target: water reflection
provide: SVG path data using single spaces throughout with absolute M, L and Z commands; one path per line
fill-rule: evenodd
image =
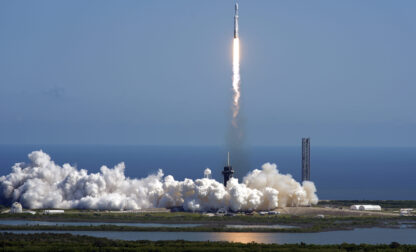
M 365 229 L 359 229 L 348 231 L 336 231 L 317 233 L 265 233 L 215 232 L 129 232 L 107 231 L 15 231 L 6 231 L 16 233 L 70 233 L 76 235 L 87 235 L 97 237 L 103 237 L 111 239 L 130 240 L 149 240 L 153 241 L 162 240 L 212 241 L 223 241 L 247 243 L 253 242 L 262 243 L 273 243 L 282 244 L 286 243 L 291 244 L 303 242 L 310 244 L 339 244 L 345 242 L 358 244 L 362 243 L 373 244 L 388 244 L 394 241 L 403 244 L 416 244 L 416 229 L 402 229 L 380 228 L 367 228 Z
M 271 240 L 268 234 L 269 233 L 242 233 L 238 232 L 236 233 L 210 233 L 211 236 L 214 236 L 212 240 L 219 241 L 239 242 L 244 243 L 256 242 L 257 243 L 271 243 Z
M 245 228 L 260 229 L 283 229 L 296 228 L 295 226 L 281 225 L 226 225 L 227 228 L 236 228 L 241 229 Z

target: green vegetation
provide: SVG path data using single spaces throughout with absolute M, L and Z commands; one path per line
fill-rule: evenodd
M 375 205 L 379 205 L 384 209 L 389 209 L 410 208 L 416 208 L 416 200 L 323 200 L 319 201 L 318 206 L 325 206 L 327 205 L 337 207 L 349 207 L 356 204 L 359 205 L 366 204 Z
M 275 224 L 301 226 L 308 226 L 316 224 L 339 221 L 356 222 L 366 225 L 371 225 L 375 222 L 410 220 L 416 221 L 416 216 L 410 217 L 388 216 L 355 216 L 351 217 L 345 216 L 327 216 L 323 219 L 316 218 L 313 216 L 277 215 L 265 216 L 257 215 L 249 216 L 245 215 L 227 216 L 215 216 L 211 217 L 198 213 L 181 212 L 171 213 L 122 213 L 100 212 L 66 212 L 62 214 L 45 215 L 39 214 L 34 215 L 28 214 L 0 214 L 0 219 L 15 219 L 24 220 L 47 221 L 80 222 L 113 222 L 146 223 L 189 224 L 193 223 L 202 224 L 266 224 Z
M 295 221 L 300 218 L 288 215 L 270 216 L 262 216 L 258 215 L 248 216 L 244 215 L 228 216 L 215 216 L 211 217 L 198 213 L 183 212 L 165 213 L 122 213 L 100 212 L 89 212 L 76 211 L 72 212 L 66 212 L 62 214 L 45 215 L 39 214 L 35 215 L 27 214 L 0 214 L 0 219 L 17 219 L 26 220 L 49 221 L 69 221 L 74 222 L 78 221 L 91 222 L 108 222 L 151 223 L 179 223 L 183 224 L 190 223 L 208 224 L 213 223 L 238 224 L 275 224 L 292 223 L 294 219 Z
M 371 245 L 363 244 L 357 245 L 353 244 L 325 245 L 311 245 L 302 243 L 298 244 L 286 244 L 282 245 L 272 244 L 244 243 L 222 242 L 193 242 L 180 240 L 174 241 L 131 241 L 109 240 L 111 239 L 65 234 L 22 234 L 0 233 L 0 245 L 3 251 L 101 251 L 299 251 L 303 252 L 310 251 L 404 251 L 416 251 L 416 245 L 402 245 L 396 242 L 386 245 Z
M 50 221 L 71 221 L 106 222 L 122 222 L 159 223 L 198 223 L 207 221 L 211 218 L 198 213 L 181 212 L 173 213 L 124 213 L 120 213 L 101 211 L 88 211 L 72 210 L 70 211 L 66 211 L 62 214 L 56 214 L 48 215 L 38 214 L 34 215 L 28 214 L 0 214 L 0 219 L 20 219 L 27 220 Z M 214 220 L 222 217 L 213 217 Z
M 145 227 L 123 226 L 114 225 L 82 226 L 73 226 L 51 225 L 0 225 L 0 230 L 31 230 L 54 231 L 106 231 L 145 232 L 293 232 L 313 232 L 313 229 L 307 228 L 300 228 L 276 229 L 248 228 L 228 228 L 224 226 L 211 226 L 183 227 Z

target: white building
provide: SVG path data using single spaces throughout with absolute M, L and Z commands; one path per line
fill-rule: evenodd
M 352 210 L 367 211 L 381 211 L 381 206 L 377 205 L 353 205 L 349 208 Z
M 11 213 L 20 213 L 24 212 L 22 210 L 22 205 L 20 203 L 16 202 L 14 202 L 11 207 L 10 212 Z
M 217 210 L 216 215 L 224 215 L 228 213 L 228 212 L 225 208 L 221 208 Z
M 268 215 L 276 215 L 280 214 L 280 212 L 276 211 L 270 211 L 269 210 Z
M 43 213 L 46 214 L 60 214 L 64 213 L 64 210 L 44 210 Z
M 412 208 L 403 208 L 401 209 L 400 210 L 400 215 L 403 216 L 409 216 L 413 214 L 411 213 L 415 210 Z

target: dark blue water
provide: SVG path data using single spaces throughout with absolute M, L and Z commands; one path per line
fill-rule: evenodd
M 416 148 L 385 148 L 311 147 L 311 178 L 316 184 L 318 191 L 318 196 L 322 199 L 394 199 L 398 200 L 409 199 L 416 200 Z M 49 154 L 56 163 L 61 164 L 66 162 L 81 168 L 87 169 L 91 172 L 97 172 L 103 164 L 111 167 L 120 162 L 124 161 L 126 165 L 126 175 L 130 177 L 143 177 L 162 168 L 166 174 L 171 174 L 177 179 L 191 178 L 193 179 L 203 177 L 203 170 L 208 167 L 213 171 L 213 178 L 222 181 L 221 172 L 226 160 L 226 150 L 220 147 L 190 147 L 168 146 L 60 146 L 49 145 L 29 146 L 11 146 L 1 145 L 0 150 L 0 174 L 5 175 L 9 173 L 13 164 L 17 162 L 28 162 L 27 154 L 34 150 L 41 149 Z M 291 173 L 296 180 L 300 180 L 301 152 L 300 147 L 255 147 L 248 150 L 249 159 L 253 168 L 259 168 L 264 162 L 276 162 L 281 173 Z M 248 171 L 234 167 L 237 177 L 241 179 Z

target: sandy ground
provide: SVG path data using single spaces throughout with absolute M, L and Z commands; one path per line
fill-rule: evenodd
M 386 216 L 397 216 L 400 214 L 388 212 L 366 211 L 362 211 L 352 210 L 345 208 L 341 209 L 337 208 L 313 207 L 285 207 L 277 209 L 281 214 L 287 214 L 301 216 L 315 216 L 319 215 L 334 216 Z

